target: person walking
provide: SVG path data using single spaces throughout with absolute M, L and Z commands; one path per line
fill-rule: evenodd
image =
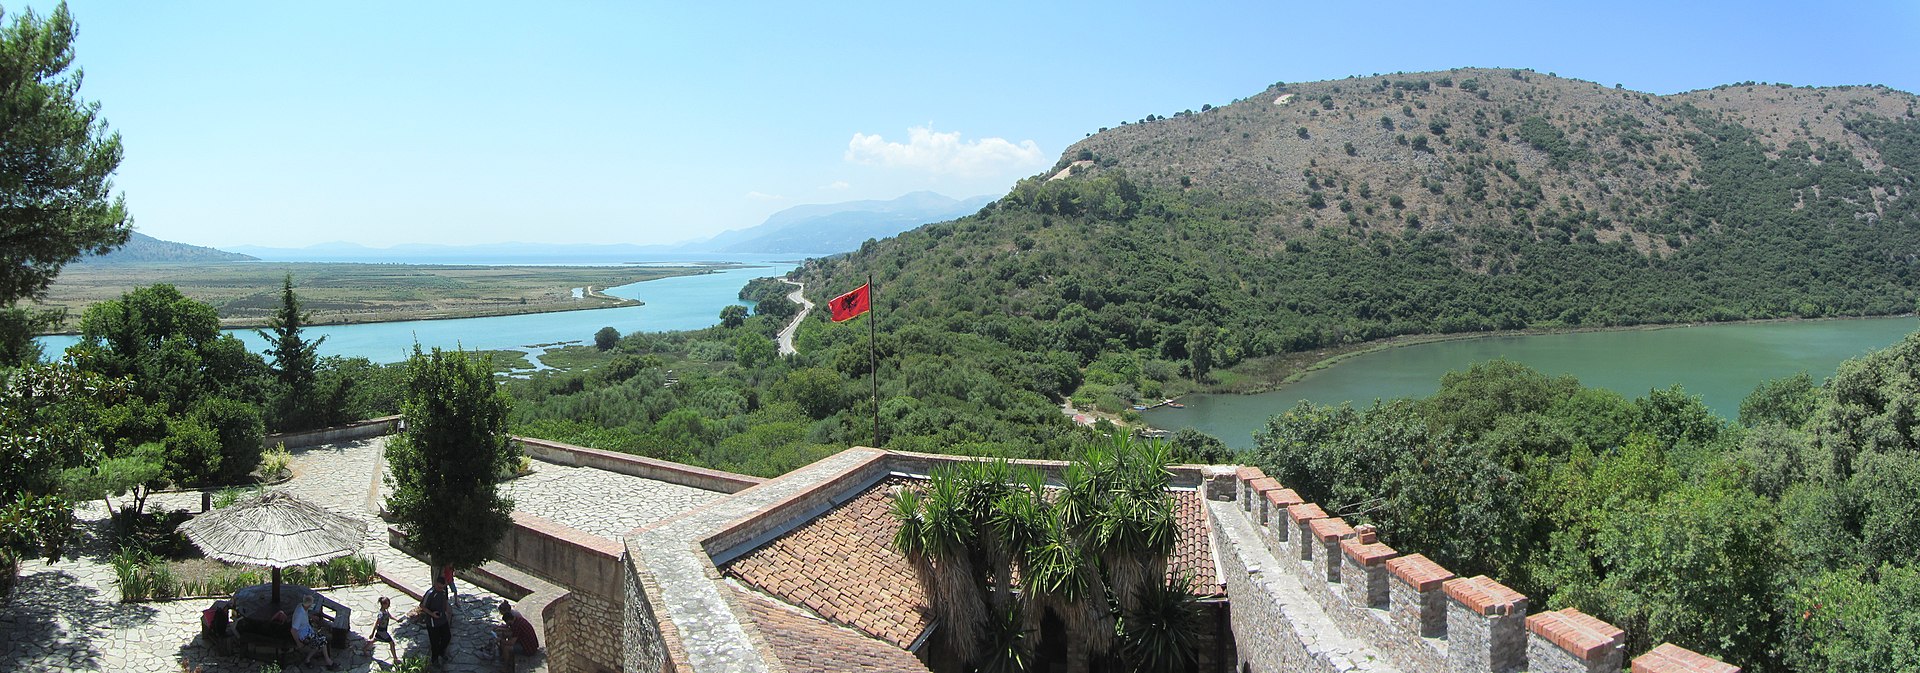
M 372 630 L 367 637 L 367 655 L 372 657 L 378 643 L 383 642 L 389 644 L 390 662 L 398 663 L 396 644 L 389 630 L 389 626 L 392 619 L 391 610 L 391 599 L 385 595 L 378 598 L 379 610 Z
M 446 651 L 451 641 L 451 625 L 452 615 L 449 604 L 447 584 L 442 576 L 434 576 L 433 586 L 422 598 L 421 607 L 427 622 L 431 656 L 430 663 L 437 664 L 445 663 Z

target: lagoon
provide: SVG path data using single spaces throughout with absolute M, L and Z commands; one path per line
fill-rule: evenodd
M 597 330 L 608 325 L 626 333 L 700 329 L 718 324 L 719 309 L 730 304 L 753 305 L 737 297 L 740 290 L 753 278 L 784 275 L 798 265 L 790 262 L 765 262 L 703 274 L 656 279 L 605 289 L 607 295 L 642 300 L 641 306 L 473 318 L 375 323 L 310 327 L 303 330 L 309 338 L 327 337 L 320 347 L 320 354 L 366 358 L 383 364 L 405 360 L 416 342 L 424 349 L 521 350 L 540 344 L 590 341 Z M 74 336 L 39 337 L 47 358 L 54 358 L 79 339 Z M 252 329 L 228 330 L 255 352 L 263 352 L 268 344 Z
M 1149 425 L 1170 430 L 1192 427 L 1217 437 L 1236 449 L 1253 446 L 1252 432 L 1263 427 L 1267 418 L 1304 400 L 1329 405 L 1351 402 L 1358 407 L 1376 400 L 1425 396 L 1437 391 L 1443 374 L 1502 356 L 1552 375 L 1572 374 L 1585 385 L 1605 388 L 1633 398 L 1677 383 L 1729 421 L 1738 417 L 1739 403 L 1762 381 L 1806 372 L 1822 381 L 1843 361 L 1893 344 L 1920 327 L 1920 319 L 1908 316 L 1889 318 L 1729 323 L 1666 328 L 1475 338 L 1418 344 L 1357 355 L 1276 390 L 1252 395 L 1193 395 L 1182 399 L 1187 409 L 1158 408 L 1142 414 Z

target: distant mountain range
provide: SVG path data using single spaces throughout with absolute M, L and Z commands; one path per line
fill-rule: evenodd
M 775 213 L 759 226 L 725 232 L 707 241 L 682 245 L 682 251 L 699 251 L 778 254 L 783 253 L 835 253 L 855 250 L 868 239 L 885 239 L 928 223 L 946 221 L 972 214 L 994 200 L 994 196 L 978 196 L 962 200 L 927 191 L 908 193 L 893 200 L 871 200 L 795 206 Z
M 777 212 L 760 225 L 724 232 L 708 240 L 674 245 L 599 244 L 561 244 L 514 242 L 471 245 L 408 244 L 379 248 L 344 242 L 330 242 L 299 248 L 232 246 L 241 258 L 296 261 L 445 263 L 567 263 L 600 264 L 665 260 L 694 261 L 701 255 L 758 254 L 828 255 L 856 250 L 868 239 L 884 239 L 929 223 L 950 220 L 977 212 L 996 197 L 982 196 L 961 200 L 922 190 L 889 200 L 870 200 L 796 206 Z
M 250 261 L 258 259 L 248 255 L 211 248 L 158 239 L 134 231 L 126 244 L 108 254 L 84 257 L 76 263 L 87 264 L 112 264 L 170 262 L 207 262 Z

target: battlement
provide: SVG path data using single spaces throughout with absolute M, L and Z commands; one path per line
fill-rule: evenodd
M 1421 554 L 1403 554 L 1384 543 L 1373 526 L 1352 526 L 1251 466 L 1217 477 L 1235 481 L 1231 486 L 1210 488 L 1220 571 L 1233 605 L 1230 627 L 1237 645 L 1237 671 L 1443 671 L 1449 673 L 1622 673 L 1624 664 L 1624 630 L 1572 608 L 1529 614 L 1529 598 L 1487 576 L 1461 578 Z M 1739 668 L 1668 643 L 1632 660 L 1631 673 L 1738 673 Z M 1312 599 L 1312 606 L 1296 600 L 1303 593 Z

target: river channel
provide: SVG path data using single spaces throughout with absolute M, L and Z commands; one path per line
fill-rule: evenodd
M 730 304 L 753 304 L 738 298 L 739 291 L 753 278 L 783 275 L 797 266 L 790 262 L 755 262 L 750 266 L 633 283 L 603 290 L 604 294 L 646 302 L 640 306 L 473 318 L 316 326 L 303 330 L 309 338 L 325 337 L 320 354 L 365 358 L 386 364 L 406 359 L 416 341 L 423 348 L 539 351 L 528 347 L 559 342 L 589 342 L 597 330 L 610 325 L 622 333 L 700 329 L 719 323 L 719 309 Z M 47 336 L 39 339 L 48 358 L 55 357 L 79 339 L 74 336 Z M 268 344 L 252 329 L 228 330 L 255 352 L 263 352 Z
M 1194 395 L 1183 398 L 1186 409 L 1159 408 L 1143 413 L 1147 424 L 1170 431 L 1192 426 L 1240 449 L 1253 446 L 1252 432 L 1263 427 L 1267 418 L 1304 400 L 1333 406 L 1347 401 L 1361 407 L 1380 399 L 1426 396 L 1436 391 L 1443 374 L 1502 356 L 1554 375 L 1571 374 L 1586 385 L 1607 388 L 1632 398 L 1678 383 L 1725 419 L 1736 419 L 1740 402 L 1762 381 L 1807 371 L 1818 381 L 1828 377 L 1842 361 L 1894 344 L 1920 326 L 1920 320 L 1910 316 L 1894 318 L 1736 323 L 1649 329 L 1478 338 L 1410 345 L 1355 356 L 1274 391 L 1251 395 Z

